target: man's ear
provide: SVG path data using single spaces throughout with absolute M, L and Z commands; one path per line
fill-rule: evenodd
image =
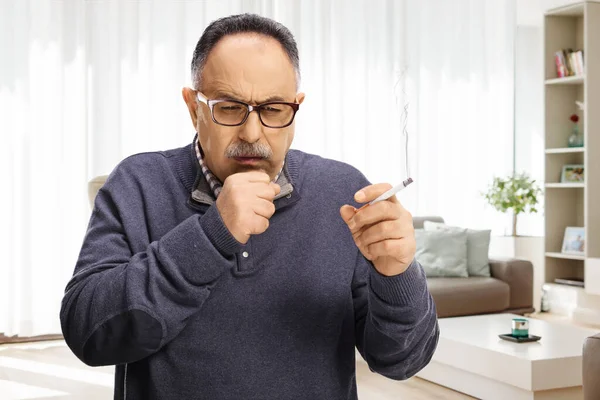
M 299 92 L 301 93 L 297 93 L 296 98 L 296 102 L 301 105 L 305 98 L 305 93 Z
M 198 105 L 196 99 L 196 92 L 192 89 L 185 86 L 182 90 L 182 96 L 188 108 L 193 125 L 195 131 L 197 128 L 197 122 L 198 114 L 197 116 Z

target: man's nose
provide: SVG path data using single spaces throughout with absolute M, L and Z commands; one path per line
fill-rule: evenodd
M 258 112 L 254 111 L 249 113 L 249 115 L 245 123 L 241 127 L 239 135 L 239 138 L 249 143 L 254 143 L 258 141 L 261 137 L 262 133 L 262 125 L 259 118 Z

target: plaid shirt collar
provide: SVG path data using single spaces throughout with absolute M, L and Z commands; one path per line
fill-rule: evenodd
M 222 189 L 222 183 L 210 170 L 204 161 L 203 157 L 203 153 L 200 145 L 198 135 L 194 136 L 194 142 L 193 144 L 199 164 L 201 168 L 202 172 L 210 187 L 216 200 Z M 283 170 L 283 165 L 282 168 L 276 176 L 273 182 L 277 181 Z

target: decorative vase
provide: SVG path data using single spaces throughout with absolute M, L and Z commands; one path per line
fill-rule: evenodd
M 577 124 L 575 124 L 574 123 L 572 132 L 568 139 L 568 147 L 583 147 L 584 143 L 583 142 L 583 136 L 581 133 Z

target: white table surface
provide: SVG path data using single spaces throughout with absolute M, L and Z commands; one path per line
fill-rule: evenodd
M 500 339 L 498 334 L 511 334 L 511 322 L 513 318 L 524 318 L 518 315 L 508 314 L 493 314 L 489 315 L 448 318 L 439 319 L 440 335 L 446 339 L 497 352 L 521 359 L 535 361 L 577 356 L 581 356 L 583 344 L 586 338 L 599 332 L 593 330 L 575 326 L 558 324 L 530 318 L 526 318 L 529 322 L 529 333 L 541 337 L 538 342 L 516 343 Z
M 503 400 L 572 399 L 581 399 L 582 371 L 582 350 L 585 339 L 597 333 L 595 330 L 528 318 L 530 334 L 542 337 L 538 342 L 517 343 L 501 339 L 498 335 L 511 333 L 512 327 L 511 322 L 513 318 L 523 318 L 512 314 L 491 314 L 491 315 L 445 318 L 439 319 L 440 331 L 440 338 L 437 349 L 429 365 L 418 374 L 420 377 L 478 398 Z

